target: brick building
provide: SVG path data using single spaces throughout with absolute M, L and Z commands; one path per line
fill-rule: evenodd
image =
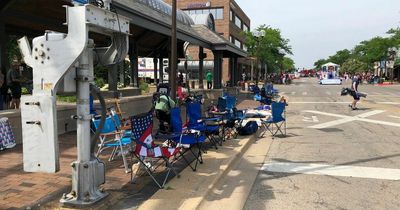
M 242 32 L 250 30 L 250 20 L 249 18 L 234 0 L 179 0 L 177 3 L 177 8 L 184 11 L 189 15 L 198 14 L 206 14 L 210 13 L 214 16 L 216 32 L 238 47 L 246 51 L 246 47 L 244 46 L 245 38 Z M 224 82 L 229 81 L 230 73 L 229 69 L 232 69 L 233 62 L 231 62 L 232 59 L 224 58 L 223 62 L 222 79 Z M 236 69 L 238 70 L 237 75 L 241 75 L 243 71 L 248 72 L 250 71 L 250 62 L 245 58 L 239 58 L 238 60 Z M 198 60 L 198 47 L 194 46 L 190 46 L 187 53 L 192 60 Z M 212 52 L 208 50 L 203 51 L 207 54 L 206 63 L 212 63 L 214 57 Z M 172 0 L 164 0 L 166 3 L 171 4 Z M 205 66 L 205 70 L 209 69 L 210 67 Z

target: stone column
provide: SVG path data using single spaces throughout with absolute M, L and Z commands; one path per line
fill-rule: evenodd
M 160 79 L 159 83 L 163 83 L 164 72 L 163 59 L 163 58 L 160 54 L 159 59 L 159 64 L 158 62 L 159 66 L 159 73 L 160 71 L 159 78 Z
M 203 71 L 204 65 L 204 51 L 203 47 L 199 47 L 199 57 L 198 55 L 199 61 L 199 89 L 204 89 L 204 81 L 203 83 L 204 77 L 204 69 Z
M 109 91 L 113 91 L 116 92 L 117 90 L 117 85 L 118 69 L 118 63 L 115 64 L 110 66 L 109 65 L 108 76 Z
M 129 55 L 130 60 L 131 64 L 131 82 L 133 82 L 129 85 L 132 87 L 139 87 L 139 83 L 138 78 L 139 80 L 138 73 L 138 48 L 136 43 L 134 42 L 133 42 L 130 47 L 131 51 Z
M 214 63 L 213 80 L 213 89 L 221 89 L 222 87 L 222 62 L 223 56 L 222 51 L 213 51 L 214 57 Z
M 154 84 L 156 85 L 158 84 L 157 80 L 158 76 L 158 60 L 155 56 L 153 59 L 154 69 Z

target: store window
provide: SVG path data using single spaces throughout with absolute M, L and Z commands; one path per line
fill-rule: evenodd
M 233 21 L 233 12 L 234 11 L 230 10 L 230 21 Z
M 185 10 L 183 11 L 190 15 L 193 14 L 207 14 L 211 13 L 214 17 L 215 20 L 218 20 L 223 19 L 223 8 L 212 8 L 208 9 L 197 9 L 189 10 Z
M 237 16 L 235 16 L 235 25 L 240 28 L 242 28 L 242 23 L 241 19 Z
M 245 24 L 243 24 L 243 31 L 247 32 L 248 30 L 249 32 L 249 27 Z

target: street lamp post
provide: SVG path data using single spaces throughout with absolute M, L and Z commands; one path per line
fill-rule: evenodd
M 263 38 L 265 36 L 265 32 L 264 30 L 258 31 L 257 30 L 252 32 L 253 36 L 257 38 L 256 41 L 257 39 L 257 45 L 256 62 L 256 85 L 258 85 L 259 77 L 259 60 L 258 56 L 260 55 L 258 55 L 260 44 L 260 38 Z M 253 75 L 252 76 L 253 78 Z

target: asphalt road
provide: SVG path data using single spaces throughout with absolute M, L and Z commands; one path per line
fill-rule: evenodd
M 289 103 L 287 110 L 287 138 L 274 138 L 263 167 L 260 171 L 251 191 L 244 208 L 249 210 L 260 209 L 400 209 L 400 86 L 391 86 L 381 87 L 369 85 L 360 85 L 359 90 L 368 94 L 367 99 L 362 99 L 358 110 L 353 111 L 347 106 L 353 99 L 349 96 L 341 97 L 339 93 L 342 87 L 350 87 L 350 83 L 346 83 L 342 86 L 320 86 L 315 78 L 301 78 L 291 85 L 283 86 L 276 86 L 283 95 L 287 96 Z

